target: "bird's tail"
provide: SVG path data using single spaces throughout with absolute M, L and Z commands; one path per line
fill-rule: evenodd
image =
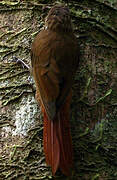
M 58 168 L 62 171 L 62 173 L 68 176 L 70 175 L 72 166 L 72 157 L 73 159 L 72 152 L 72 143 L 70 130 L 69 117 L 69 113 L 70 103 L 68 99 L 61 108 L 54 119 L 55 120 L 49 120 L 45 111 L 43 111 L 44 115 L 44 129 L 43 133 L 44 145 L 44 150 L 46 159 L 46 163 L 52 167 L 52 172 L 54 176 Z

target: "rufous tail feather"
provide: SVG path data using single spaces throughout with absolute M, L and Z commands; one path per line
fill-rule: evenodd
M 59 168 L 62 172 L 64 174 L 67 176 L 69 176 L 71 172 L 72 164 L 73 166 L 72 160 L 73 162 L 72 143 L 70 130 L 69 117 L 69 110 L 70 102 L 68 101 L 67 100 L 63 106 L 62 106 L 60 110 L 55 117 L 54 120 L 49 120 L 45 111 L 43 111 L 44 117 L 44 129 L 43 133 L 44 145 L 44 149 L 46 161 L 46 163 L 52 167 L 52 174 L 55 175 L 55 174 L 58 169 Z

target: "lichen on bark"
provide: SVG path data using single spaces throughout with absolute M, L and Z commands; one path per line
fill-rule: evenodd
M 116 0 L 83 0 L 76 1 L 74 0 L 69 2 L 69 6 L 76 36 L 80 45 L 81 53 L 80 66 L 75 77 L 75 82 L 73 86 L 73 97 L 71 107 L 71 127 L 74 152 L 74 171 L 72 179 L 88 180 L 117 179 L 117 127 L 117 74 L 117 4 Z M 44 23 L 43 18 L 55 1 L 37 1 L 39 0 L 31 1 L 15 1 L 0 1 L 0 19 L 1 23 L 0 28 L 0 110 L 0 148 L 0 179 L 14 180 L 33 179 L 52 179 L 51 171 L 49 167 L 46 166 L 43 151 L 43 142 L 42 138 L 43 130 L 43 123 L 39 107 L 34 99 L 35 93 L 34 83 L 30 74 L 29 71 L 16 62 L 17 59 L 21 59 L 30 65 L 30 46 L 35 36 L 40 30 Z M 57 179 L 64 179 L 66 178 L 61 176 Z

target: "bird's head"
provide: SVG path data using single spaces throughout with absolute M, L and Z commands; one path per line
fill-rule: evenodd
M 50 30 L 57 31 L 71 32 L 72 30 L 72 25 L 71 21 L 70 14 L 68 7 L 64 5 L 56 5 L 52 7 L 47 16 L 45 22 L 45 28 Z

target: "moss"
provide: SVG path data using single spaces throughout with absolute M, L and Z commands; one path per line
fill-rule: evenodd
M 71 108 L 72 109 L 71 120 L 71 125 L 73 141 L 74 155 L 74 171 L 72 179 L 88 180 L 105 179 L 117 179 L 116 163 L 117 161 L 117 133 L 116 129 L 117 125 L 117 77 L 116 73 L 117 61 L 117 39 L 116 35 L 117 31 L 117 7 L 115 1 L 91 0 L 70 1 L 69 5 L 71 12 L 76 34 L 79 42 L 81 51 L 80 68 L 79 68 L 75 78 L 75 83 L 73 87 L 73 96 Z M 21 2 L 17 1 L 1 1 L 0 6 L 1 29 L 0 36 L 0 45 L 1 49 L 0 54 L 1 58 L 0 71 L 0 107 L 2 112 L 7 112 L 7 116 L 3 113 L 0 116 L 0 128 L 6 127 L 6 125 L 12 129 L 14 125 L 15 119 L 19 118 L 20 110 L 22 113 L 21 122 L 31 124 L 33 117 L 38 122 L 28 133 L 28 137 L 10 137 L 10 135 L 6 138 L 4 140 L 4 149 L 0 158 L 1 173 L 0 178 L 9 180 L 14 179 L 52 179 L 51 169 L 46 166 L 42 147 L 43 143 L 42 139 L 43 129 L 41 118 L 39 113 L 39 119 L 34 113 L 38 110 L 36 106 L 32 104 L 28 105 L 29 101 L 33 103 L 34 98 L 30 99 L 34 94 L 32 90 L 33 82 L 29 82 L 29 72 L 23 69 L 23 67 L 13 62 L 14 57 L 24 59 L 29 65 L 30 57 L 30 46 L 32 41 L 44 23 L 40 16 L 44 17 L 46 13 L 42 11 L 42 7 L 46 5 L 50 8 L 52 4 L 52 1 L 27 1 L 25 0 Z M 64 179 L 66 178 L 58 175 L 57 179 Z M 18 114 L 17 118 L 14 116 L 14 111 Z M 10 115 L 9 114 L 5 109 L 9 109 Z M 15 110 L 10 111 L 11 106 Z M 20 127 L 20 123 L 15 126 Z M 30 106 L 34 107 L 29 110 Z M 24 107 L 22 103 L 26 105 Z M 6 144 L 10 147 L 5 146 Z M 9 148 L 11 151 L 10 155 Z

